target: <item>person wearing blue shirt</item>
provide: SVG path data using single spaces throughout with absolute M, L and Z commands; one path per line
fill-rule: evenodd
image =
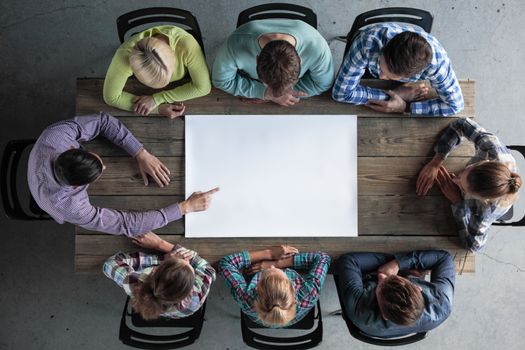
M 446 51 L 435 38 L 421 29 L 412 25 L 392 23 L 381 23 L 368 26 L 356 35 L 338 73 L 332 92 L 333 99 L 339 102 L 364 105 L 381 112 L 409 112 L 414 115 L 448 116 L 459 113 L 465 107 L 462 92 Z M 437 98 L 428 99 L 428 87 L 423 83 L 413 86 L 403 85 L 393 90 L 386 91 L 361 85 L 360 80 L 367 69 L 373 77 L 380 79 L 403 82 L 413 82 L 427 80 L 437 93 Z
M 445 251 L 416 251 L 406 254 L 358 253 L 349 253 L 342 256 L 339 260 L 336 268 L 339 281 L 339 292 L 342 302 L 343 312 L 361 331 L 371 336 L 385 338 L 392 338 L 430 330 L 435 328 L 445 321 L 451 313 L 455 280 L 455 267 L 451 255 Z M 427 270 L 431 270 L 430 282 L 420 278 Z M 402 277 L 403 273 L 411 276 Z

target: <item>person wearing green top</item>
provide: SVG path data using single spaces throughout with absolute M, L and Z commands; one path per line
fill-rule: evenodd
M 253 20 L 241 26 L 234 31 L 220 49 L 214 62 L 212 70 L 212 81 L 214 86 L 233 95 L 254 99 L 252 102 L 272 101 L 280 105 L 289 106 L 299 102 L 299 98 L 318 95 L 331 88 L 334 78 L 334 69 L 331 52 L 327 42 L 316 29 L 301 20 L 281 19 Z
M 195 38 L 184 30 L 175 26 L 164 25 L 151 28 L 132 36 L 118 48 L 107 71 L 103 91 L 103 98 L 107 104 L 124 110 L 133 111 L 140 115 L 145 116 L 151 113 L 157 113 L 172 118 L 183 115 L 185 109 L 183 101 L 206 95 L 210 92 L 211 88 L 210 76 L 203 52 Z M 136 96 L 124 90 L 127 79 L 133 75 L 143 84 L 156 89 L 160 89 L 172 82 L 184 78 L 188 73 L 191 79 L 188 83 L 169 90 L 163 90 L 147 96 Z

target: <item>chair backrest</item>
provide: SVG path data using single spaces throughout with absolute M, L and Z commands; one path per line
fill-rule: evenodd
M 368 11 L 357 16 L 347 36 L 344 56 L 346 56 L 355 37 L 361 28 L 373 24 L 387 22 L 397 22 L 413 24 L 419 26 L 428 33 L 430 33 L 433 21 L 433 17 L 430 12 L 420 9 L 400 7 L 393 7 L 391 8 L 384 8 Z
M 313 329 L 310 333 L 298 336 L 288 337 L 280 337 L 264 335 L 254 332 L 251 328 L 267 328 L 251 321 L 241 310 L 241 329 L 244 342 L 251 347 L 262 350 L 281 350 L 304 349 L 309 349 L 314 347 L 321 343 L 322 339 L 323 331 L 322 319 L 320 303 L 318 299 L 316 307 L 312 308 L 308 314 L 301 320 L 295 324 L 288 327 L 284 327 L 284 329 L 304 330 Z M 317 320 L 317 326 L 313 328 L 315 324 L 315 320 Z M 275 332 L 279 332 L 278 328 Z
M 155 320 L 145 321 L 139 314 L 134 312 L 129 304 L 129 296 L 126 300 L 120 323 L 119 338 L 125 345 L 143 349 L 171 349 L 180 348 L 192 344 L 199 338 L 203 325 L 206 306 L 206 301 L 197 312 L 187 317 L 179 319 L 161 318 Z M 190 328 L 190 330 L 170 335 L 163 335 L 144 333 L 131 328 L 129 324 L 135 327 L 146 327 L 151 328 L 162 327 L 183 328 L 185 329 Z
M 334 280 L 336 287 L 338 297 L 342 310 L 342 316 L 351 335 L 355 338 L 363 342 L 370 344 L 381 346 L 398 346 L 411 344 L 423 340 L 427 336 L 427 332 L 421 332 L 410 335 L 404 337 L 390 338 L 380 338 L 371 336 L 360 330 L 346 315 L 342 298 L 340 294 L 338 276 L 334 274 Z
M 510 222 L 506 221 L 509 220 L 513 217 L 514 207 L 511 207 L 508 212 L 497 221 L 493 223 L 493 225 L 500 226 L 525 226 L 525 214 L 520 220 L 516 221 Z M 516 145 L 506 146 L 510 149 L 519 152 L 524 158 L 525 156 L 525 146 Z
M 293 4 L 281 3 L 271 3 L 269 4 L 263 4 L 249 8 L 241 12 L 238 17 L 237 26 L 238 27 L 252 20 L 269 19 L 278 18 L 302 20 L 313 27 L 317 29 L 317 15 L 309 8 Z
M 200 29 L 196 17 L 189 11 L 175 8 L 165 7 L 155 7 L 136 10 L 124 14 L 117 18 L 117 27 L 119 38 L 122 44 L 125 40 L 125 36 L 131 29 L 148 24 L 148 25 L 152 24 L 159 25 L 168 23 L 176 25 L 182 28 L 195 37 L 195 38 L 201 47 L 204 54 L 204 46 Z M 132 35 L 136 34 L 136 32 L 131 34 Z
M 12 219 L 23 220 L 50 220 L 51 218 L 41 209 L 40 209 L 29 192 L 29 205 L 27 210 L 21 203 L 18 189 L 17 175 L 23 154 L 25 150 L 30 148 L 37 140 L 31 139 L 24 139 L 22 140 L 13 140 L 8 142 L 4 150 L 1 163 L 0 174 L 0 188 L 1 196 L 5 212 L 8 217 Z

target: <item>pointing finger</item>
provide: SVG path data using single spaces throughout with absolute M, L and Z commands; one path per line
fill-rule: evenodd
M 218 187 L 214 188 L 204 193 L 205 194 L 213 194 L 219 191 L 220 189 L 221 188 Z

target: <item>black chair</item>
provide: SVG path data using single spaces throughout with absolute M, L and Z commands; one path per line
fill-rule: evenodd
M 398 7 L 393 7 L 391 8 L 385 8 L 368 11 L 357 16 L 349 32 L 346 37 L 346 45 L 344 55 L 346 56 L 355 37 L 361 28 L 373 24 L 387 22 L 397 22 L 413 24 L 418 26 L 428 33 L 430 34 L 433 22 L 433 17 L 430 12 L 421 9 Z
M 31 139 L 25 139 L 23 140 L 13 140 L 8 142 L 4 150 L 1 163 L 0 176 L 0 185 L 2 201 L 6 215 L 10 218 L 20 220 L 50 220 L 49 215 L 42 210 L 36 203 L 29 192 L 29 204 L 27 209 L 22 206 L 18 191 L 18 173 L 21 160 L 25 150 L 30 148 L 37 140 Z
M 493 225 L 500 226 L 525 226 L 525 216 L 518 221 L 509 222 L 508 220 L 512 219 L 514 213 L 514 207 L 511 207 L 508 212 L 498 219 L 498 221 L 494 222 Z M 524 158 L 525 156 L 525 146 L 512 145 L 506 147 L 510 149 L 511 150 L 513 150 L 519 152 Z
M 342 309 L 332 314 L 341 314 L 351 335 L 355 338 L 363 342 L 374 345 L 383 346 L 398 346 L 411 344 L 423 340 L 427 336 L 427 332 L 423 332 L 417 333 L 403 337 L 389 338 L 382 338 L 369 335 L 362 331 L 355 325 L 352 322 L 346 315 L 344 311 L 344 306 L 339 289 L 339 283 L 338 276 L 334 274 L 334 279 L 337 291 L 339 302 Z
M 307 334 L 291 337 L 278 337 L 263 335 L 255 332 L 251 329 L 269 329 L 254 322 L 241 311 L 241 329 L 244 342 L 251 347 L 263 350 L 284 350 L 309 349 L 314 347 L 321 343 L 322 339 L 323 331 L 321 309 L 319 299 L 316 307 L 312 308 L 308 314 L 301 320 L 297 323 L 288 327 L 282 329 L 307 330 L 314 329 Z M 315 320 L 317 320 L 317 326 L 314 330 Z M 280 330 L 274 330 L 277 332 Z
M 159 25 L 163 23 L 167 23 L 176 25 L 182 28 L 192 35 L 193 35 L 201 47 L 204 54 L 204 46 L 199 25 L 195 17 L 191 12 L 181 9 L 166 7 L 155 7 L 136 10 L 124 14 L 117 18 L 117 27 L 119 38 L 122 44 L 125 40 L 125 36 L 127 32 L 134 28 L 147 24 L 154 24 Z M 138 34 L 136 32 L 130 35 Z
M 146 349 L 172 349 L 184 347 L 194 343 L 199 338 L 203 325 L 206 305 L 206 301 L 199 310 L 193 314 L 187 317 L 179 319 L 161 318 L 149 321 L 144 320 L 139 314 L 134 312 L 129 304 L 129 296 L 126 300 L 120 323 L 119 338 L 124 344 L 137 348 Z M 133 327 L 156 327 L 189 328 L 191 330 L 171 335 L 156 335 L 143 333 L 129 327 L 130 322 Z
M 238 27 L 250 21 L 254 20 L 278 18 L 293 19 L 301 20 L 317 29 L 317 15 L 309 8 L 293 4 L 281 3 L 272 3 L 270 4 L 265 4 L 252 7 L 241 12 L 238 17 L 237 26 Z

